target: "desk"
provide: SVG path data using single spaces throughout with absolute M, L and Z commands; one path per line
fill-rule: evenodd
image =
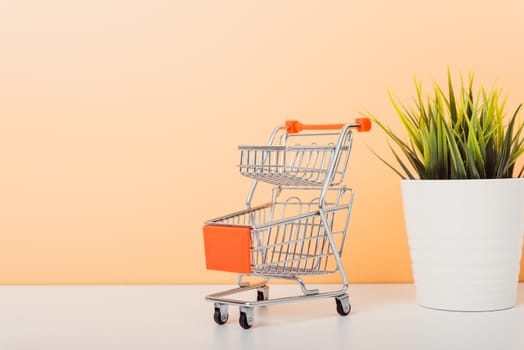
M 371 285 L 356 284 L 350 286 L 351 314 L 346 317 L 338 316 L 333 298 L 275 305 L 255 309 L 255 323 L 252 329 L 244 330 L 238 325 L 238 308 L 230 307 L 228 322 L 220 327 L 213 322 L 213 305 L 204 300 L 204 295 L 232 287 L 215 285 L 141 286 L 0 286 L 0 350 L 134 350 L 247 349 L 251 350 L 288 349 L 395 349 L 403 350 L 452 349 L 489 349 L 524 350 L 524 284 L 519 284 L 518 305 L 512 309 L 494 312 L 450 312 L 426 309 L 416 305 L 414 286 L 409 284 Z M 270 296 L 295 292 L 299 289 L 293 285 L 271 285 Z

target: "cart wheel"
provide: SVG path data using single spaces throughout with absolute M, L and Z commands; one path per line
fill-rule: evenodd
M 350 313 L 351 309 L 351 305 L 349 302 L 349 298 L 347 294 L 342 295 L 344 296 L 337 297 L 335 298 L 337 307 L 337 312 L 342 316 L 346 316 Z
M 269 288 L 268 286 L 264 286 L 257 289 L 257 301 L 263 301 L 268 300 L 269 294 Z
M 220 307 L 215 307 L 214 312 L 214 320 L 218 325 L 222 325 L 226 323 L 228 319 L 228 313 L 226 308 L 225 312 L 223 309 L 222 311 Z
M 248 329 L 251 328 L 254 322 L 253 311 L 252 309 L 246 309 L 242 310 L 241 308 L 239 322 L 240 326 L 244 329 Z

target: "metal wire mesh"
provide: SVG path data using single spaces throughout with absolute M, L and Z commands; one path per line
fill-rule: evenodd
M 338 268 L 333 260 L 333 251 L 318 209 L 318 198 L 304 203 L 298 196 L 292 196 L 283 201 L 279 201 L 219 218 L 208 223 L 234 226 L 239 225 L 252 227 L 251 236 L 252 245 L 251 254 L 252 269 L 253 273 L 275 276 L 316 275 L 336 272 Z M 327 226 L 332 233 L 340 254 L 342 249 L 349 220 L 350 201 L 345 199 L 342 205 L 340 194 L 333 203 L 327 203 L 326 218 Z
M 325 181 L 329 181 L 330 186 L 339 185 L 342 181 L 346 170 L 347 156 L 350 148 L 346 145 L 340 149 L 340 160 L 335 168 L 331 179 L 327 179 L 328 171 L 329 167 L 334 160 L 335 151 L 336 149 L 335 145 L 319 146 L 314 143 L 309 146 L 239 146 L 241 153 L 239 168 L 241 174 L 248 177 L 276 185 L 283 186 L 321 186 Z

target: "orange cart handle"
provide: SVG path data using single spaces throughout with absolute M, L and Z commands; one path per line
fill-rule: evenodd
M 293 120 L 289 120 L 285 122 L 285 124 L 287 133 L 291 134 L 298 133 L 304 130 L 335 130 L 343 128 L 347 124 L 302 124 L 301 122 Z M 371 120 L 368 118 L 356 118 L 354 124 L 350 124 L 350 127 L 354 127 L 360 132 L 368 132 L 371 128 Z

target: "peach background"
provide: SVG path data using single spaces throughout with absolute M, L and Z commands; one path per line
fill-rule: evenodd
M 99 0 L 76 2 L 61 0 L 24 0 L 0 2 L 0 283 L 209 283 L 234 282 L 233 274 L 205 271 L 201 226 L 206 219 L 242 209 L 249 182 L 236 173 L 237 144 L 263 144 L 273 127 L 290 118 L 311 122 L 342 122 L 351 120 L 366 108 L 397 126 L 385 92 L 388 86 L 404 99 L 413 95 L 412 75 L 419 75 L 428 87 L 432 79 L 443 80 L 448 63 L 454 72 L 476 72 L 478 80 L 490 86 L 496 78 L 510 96 L 508 106 L 513 109 L 524 97 L 524 0 L 476 1 L 365 0 L 343 1 L 145 1 Z M 368 146 L 388 156 L 383 134 L 357 134 L 347 180 L 357 193 L 344 260 L 351 282 L 411 282 L 407 243 L 403 224 L 398 179 L 370 153 Z M 335 275 L 322 280 L 337 281 Z

